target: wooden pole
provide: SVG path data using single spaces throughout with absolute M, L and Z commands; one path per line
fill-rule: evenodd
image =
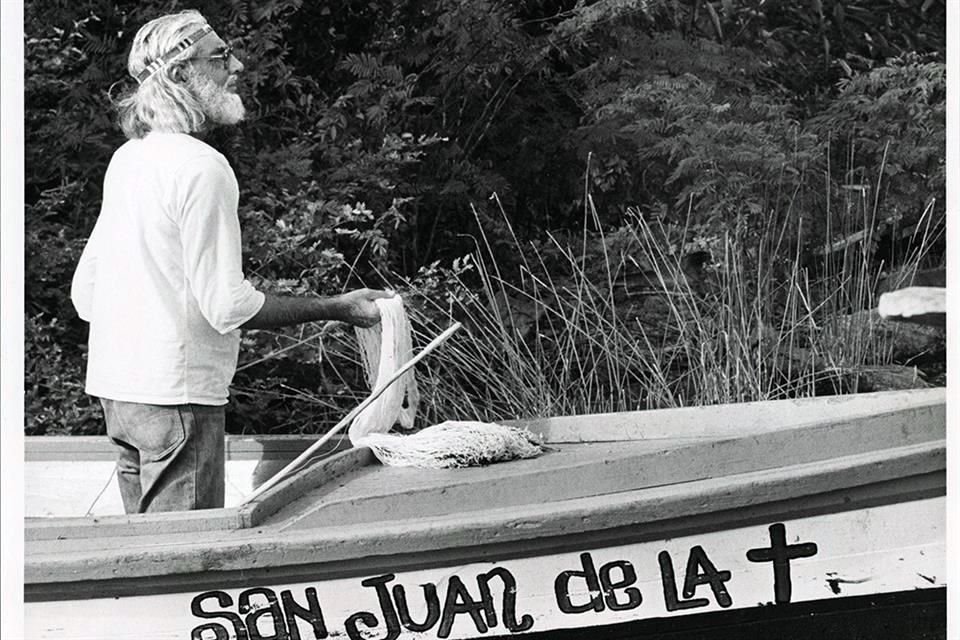
M 455 332 L 461 328 L 461 323 L 456 322 L 435 338 L 416 355 L 401 366 L 390 378 L 373 390 L 369 396 L 352 410 L 328 432 L 282 469 L 259 486 L 241 501 L 240 505 L 246 504 L 282 480 L 288 474 L 311 456 L 318 448 L 324 444 L 365 409 L 404 374 L 437 347 L 445 341 Z

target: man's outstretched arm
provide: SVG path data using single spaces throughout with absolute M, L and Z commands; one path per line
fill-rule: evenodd
M 375 303 L 375 299 L 392 297 L 396 294 L 389 291 L 366 289 L 359 289 L 344 294 L 328 297 L 297 297 L 266 294 L 263 306 L 251 319 L 241 325 L 241 329 L 267 329 L 294 325 L 307 322 L 328 320 L 341 321 L 354 326 L 369 327 L 376 325 L 380 320 L 379 309 Z

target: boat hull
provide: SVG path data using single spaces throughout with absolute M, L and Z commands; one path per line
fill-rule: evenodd
M 914 607 L 905 595 L 926 590 L 912 616 L 923 618 L 933 630 L 943 623 L 940 592 L 945 591 L 944 497 L 937 496 L 841 511 L 765 521 L 711 531 L 708 521 L 695 533 L 596 547 L 583 540 L 576 549 L 514 557 L 516 550 L 489 547 L 462 554 L 460 561 L 419 569 L 382 560 L 359 575 L 335 577 L 318 557 L 313 580 L 308 566 L 292 572 L 265 570 L 237 584 L 238 575 L 195 575 L 192 588 L 182 584 L 180 593 L 161 592 L 172 585 L 134 585 L 122 580 L 94 585 L 103 597 L 93 597 L 81 581 L 55 592 L 27 589 L 28 638 L 281 638 L 470 638 L 599 628 L 604 637 L 623 637 L 665 624 L 664 619 L 741 612 L 729 618 L 766 628 L 803 615 L 842 619 L 844 611 Z M 864 614 L 864 624 L 877 622 L 873 616 Z
M 378 465 L 368 449 L 351 449 L 317 460 L 250 501 L 225 509 L 179 513 L 28 519 L 26 535 L 25 593 L 28 638 L 190 638 L 194 640 L 300 640 L 308 638 L 488 638 L 521 634 L 536 637 L 600 637 L 815 637 L 943 637 L 945 633 L 945 393 L 932 390 L 862 397 L 551 419 L 530 424 L 546 435 L 551 449 L 540 458 L 463 470 L 400 469 Z M 729 623 L 753 631 L 723 635 Z M 816 631 L 835 624 L 848 631 Z M 906 619 L 917 633 L 903 634 Z

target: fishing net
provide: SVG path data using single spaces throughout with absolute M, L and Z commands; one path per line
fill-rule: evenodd
M 474 466 L 515 459 L 536 457 L 543 452 L 540 438 L 525 429 L 499 424 L 474 421 L 449 421 L 428 427 L 412 435 L 388 434 L 389 430 L 398 423 L 405 428 L 413 428 L 419 399 L 414 372 L 412 368 L 389 387 L 368 407 L 355 418 L 347 432 L 354 446 L 368 446 L 384 465 L 429 468 L 445 468 Z M 376 300 L 381 313 L 381 322 L 373 328 L 356 328 L 357 336 L 366 377 L 373 390 L 379 381 L 385 381 L 412 356 L 412 342 L 409 321 L 400 296 Z
M 447 468 L 476 466 L 520 458 L 531 458 L 539 456 L 542 452 L 540 439 L 528 430 L 500 424 L 468 421 L 447 421 L 424 429 L 412 435 L 373 433 L 363 438 L 362 443 L 370 448 L 382 463 L 392 466 L 408 466 L 426 468 Z
M 412 342 L 409 321 L 400 296 L 375 300 L 380 310 L 381 322 L 372 328 L 355 328 L 363 367 L 370 388 L 375 389 L 378 381 L 385 381 L 404 363 L 412 357 Z M 411 429 L 414 425 L 419 399 L 414 370 L 410 369 L 391 385 L 369 406 L 354 419 L 347 433 L 353 443 L 371 433 L 387 433 L 398 421 L 405 429 Z

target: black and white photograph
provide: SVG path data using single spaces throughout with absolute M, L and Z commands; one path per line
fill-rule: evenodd
M 957 535 L 956 406 L 948 401 L 948 362 L 956 368 L 954 305 L 959 103 L 947 46 L 959 6 L 945 0 L 3 0 L 2 234 L 3 638 L 15 640 L 370 640 L 518 638 L 552 640 L 945 640 L 960 637 Z

